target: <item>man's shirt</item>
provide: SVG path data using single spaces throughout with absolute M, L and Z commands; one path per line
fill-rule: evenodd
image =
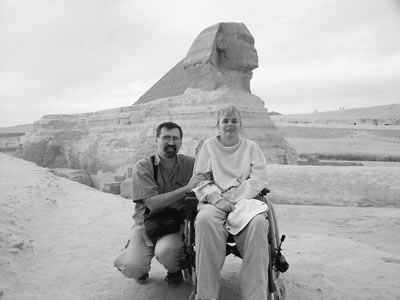
M 154 178 L 153 165 L 150 157 L 141 160 L 137 162 L 133 170 L 132 176 L 133 184 L 132 200 L 136 203 L 133 218 L 137 224 L 142 224 L 145 207 L 143 201 L 145 199 L 160 194 L 166 193 L 177 189 L 186 185 L 192 176 L 195 158 L 179 154 L 178 153 L 175 165 L 170 169 L 165 167 L 157 154 L 155 156 L 155 164 L 157 167 L 157 183 Z M 180 208 L 184 207 L 184 197 L 169 207 Z

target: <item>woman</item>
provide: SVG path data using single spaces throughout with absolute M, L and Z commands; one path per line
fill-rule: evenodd
M 239 204 L 256 197 L 267 184 L 266 175 L 266 163 L 263 153 L 256 143 L 239 135 L 242 126 L 240 113 L 233 105 L 218 111 L 217 126 L 220 134 L 205 141 L 196 160 L 194 174 L 212 174 L 213 186 L 207 196 L 203 197 L 199 204 L 197 217 L 195 223 L 197 281 L 197 299 L 217 299 L 220 288 L 220 274 L 226 255 L 226 241 L 229 233 L 226 224 L 228 214 L 235 209 L 243 209 Z M 269 257 L 268 252 L 268 221 L 265 214 L 258 214 L 250 218 L 243 229 L 233 236 L 243 260 L 240 276 L 240 284 L 243 299 L 267 299 Z

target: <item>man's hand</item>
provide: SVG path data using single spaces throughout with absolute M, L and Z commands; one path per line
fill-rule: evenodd
M 233 203 L 232 203 L 228 200 L 222 198 L 213 205 L 215 206 L 221 210 L 227 213 L 229 213 L 234 210 L 235 207 Z
M 209 174 L 207 173 L 203 174 L 197 174 L 192 176 L 189 182 L 186 186 L 187 190 L 187 192 L 190 192 L 193 188 L 198 187 L 196 186 L 202 182 L 202 181 L 209 180 Z

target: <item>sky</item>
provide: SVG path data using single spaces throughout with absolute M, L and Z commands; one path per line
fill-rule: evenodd
M 245 24 L 254 37 L 260 66 L 254 71 L 251 86 L 252 93 L 261 98 L 268 110 L 286 114 L 293 114 L 400 103 L 400 0 L 204 0 L 200 1 L 184 0 L 130 0 L 0 0 L 0 127 L 4 127 L 31 123 L 48 114 L 67 114 L 91 112 L 131 105 L 185 56 L 194 40 L 203 29 L 220 22 L 239 22 Z

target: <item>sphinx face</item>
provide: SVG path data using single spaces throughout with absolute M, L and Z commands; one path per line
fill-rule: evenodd
M 220 43 L 217 44 L 217 47 L 221 53 L 219 57 L 220 65 L 231 70 L 251 71 L 258 67 L 258 57 L 257 52 L 254 46 L 254 38 L 243 24 L 228 24 L 230 23 L 221 25 L 220 35 L 221 33 Z

